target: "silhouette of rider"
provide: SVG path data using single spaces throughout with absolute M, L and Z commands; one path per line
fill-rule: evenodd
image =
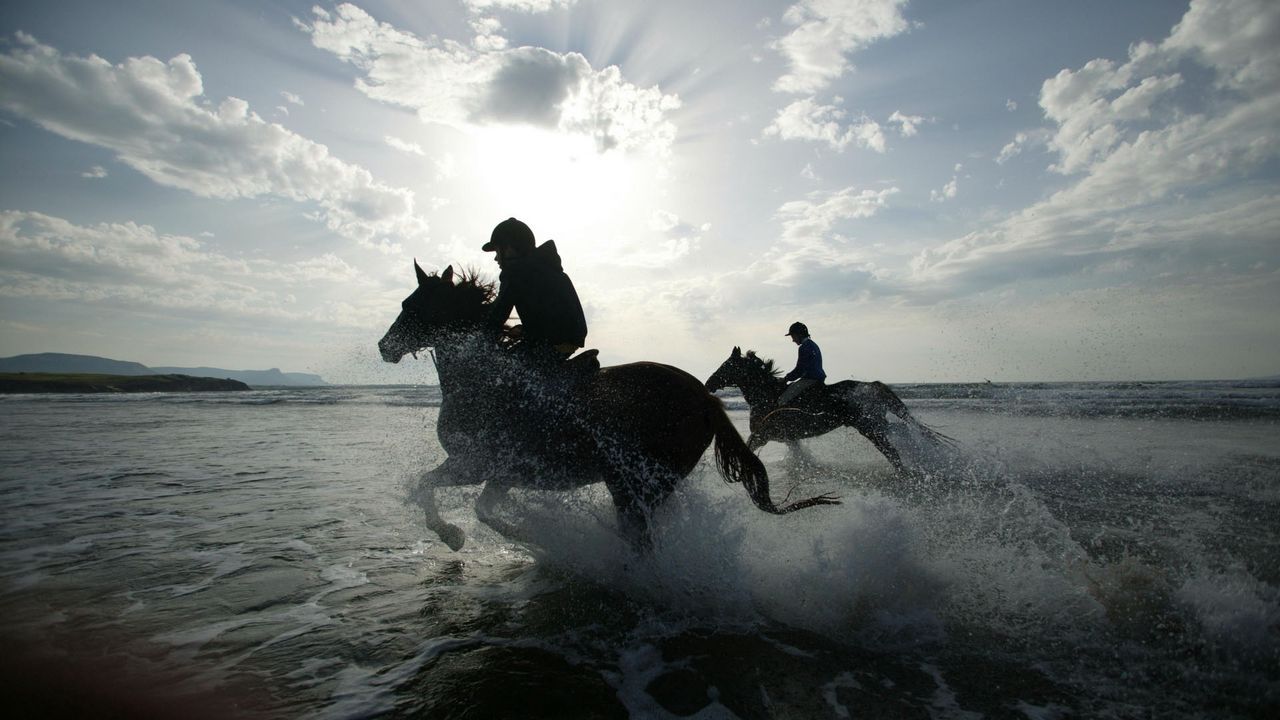
M 496 252 L 496 259 L 501 269 L 498 294 L 492 306 L 490 321 L 497 326 L 504 325 L 514 308 L 523 324 L 518 326 L 519 348 L 535 366 L 545 370 L 558 365 L 584 345 L 587 329 L 584 313 L 572 281 L 564 271 L 553 239 L 536 247 L 534 234 L 526 224 L 514 218 L 508 218 L 497 225 L 482 250 Z
M 798 347 L 798 359 L 795 368 L 784 376 L 784 380 L 790 383 L 781 394 L 778 401 L 780 407 L 790 404 L 806 391 L 822 384 L 826 377 L 822 364 L 822 358 L 820 349 L 810 336 L 807 326 L 800 322 L 793 322 L 786 333 Z

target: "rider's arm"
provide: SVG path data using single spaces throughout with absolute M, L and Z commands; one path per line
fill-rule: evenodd
M 513 294 L 510 290 L 510 283 L 502 283 L 500 279 L 499 291 L 491 307 L 489 319 L 490 323 L 496 327 L 500 327 L 505 324 L 509 318 L 514 307 L 514 301 Z

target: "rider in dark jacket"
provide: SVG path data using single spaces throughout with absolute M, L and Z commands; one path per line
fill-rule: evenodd
M 521 343 L 534 359 L 563 360 L 584 345 L 587 329 L 583 310 L 572 281 L 564 271 L 553 240 L 537 246 L 531 228 L 513 217 L 496 225 L 489 242 L 481 249 L 497 252 L 497 261 L 502 269 L 499 278 L 499 291 L 492 307 L 491 321 L 499 326 L 505 323 L 514 309 L 519 315 L 521 322 Z

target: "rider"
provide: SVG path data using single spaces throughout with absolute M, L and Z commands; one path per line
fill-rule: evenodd
M 493 324 L 500 327 L 506 322 L 514 308 L 519 315 L 522 325 L 520 329 L 521 347 L 535 364 L 557 365 L 584 345 L 587 329 L 584 313 L 573 283 L 564 271 L 553 239 L 535 247 L 534 234 L 526 224 L 514 218 L 508 218 L 497 225 L 482 250 L 496 252 L 496 259 L 501 269 L 498 294 L 493 304 L 490 319 Z
M 810 336 L 807 326 L 800 322 L 793 322 L 786 333 L 798 347 L 798 359 L 795 368 L 784 376 L 784 380 L 790 383 L 781 394 L 778 401 L 779 407 L 787 405 L 811 387 L 822 384 L 826 377 L 822 364 L 822 358 L 820 349 Z

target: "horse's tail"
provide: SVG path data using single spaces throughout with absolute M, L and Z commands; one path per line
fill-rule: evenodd
M 779 515 L 816 505 L 841 504 L 836 496 L 825 494 L 778 507 L 772 502 L 767 471 L 763 463 L 748 447 L 732 423 L 718 398 L 708 395 L 712 426 L 714 433 L 714 450 L 717 467 L 725 482 L 743 484 L 755 505 L 763 511 Z

